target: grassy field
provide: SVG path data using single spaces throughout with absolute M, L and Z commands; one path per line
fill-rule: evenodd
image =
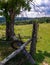
M 38 37 L 37 44 L 36 48 L 37 48 L 36 53 L 35 57 L 34 55 L 36 62 L 40 65 L 44 65 L 44 63 L 48 63 L 48 65 L 50 65 L 50 23 L 42 23 L 44 24 L 39 24 Z M 23 41 L 25 41 L 31 37 L 32 31 L 32 24 L 28 25 L 15 25 L 14 29 L 15 27 L 15 33 L 17 37 L 18 35 L 16 34 L 20 34 L 22 37 Z M 4 59 L 2 58 L 4 58 L 12 52 L 13 50 L 10 45 L 6 43 L 1 43 L 0 41 L 0 61 Z M 0 25 L 0 40 L 3 39 L 5 39 L 5 32 L 6 26 L 4 25 Z M 30 47 L 29 45 L 25 48 L 27 48 L 28 51 Z M 25 64 L 25 65 L 29 65 L 27 64 Z M 9 45 L 9 46 L 8 47 L 8 45 Z M 23 65 L 24 65 L 24 64 L 23 64 Z

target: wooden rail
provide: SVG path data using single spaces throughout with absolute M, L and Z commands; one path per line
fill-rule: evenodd
M 28 59 L 29 59 L 30 56 L 31 60 L 29 60 L 33 65 L 35 63 L 33 59 L 29 53 L 25 50 L 22 49 L 26 48 L 24 47 L 32 40 L 30 39 L 26 42 L 21 46 L 19 46 L 21 47 L 13 52 L 2 61 L 1 60 L 0 65 L 4 65 L 5 63 L 11 59 L 23 50 L 23 53 L 24 54 L 26 55 Z

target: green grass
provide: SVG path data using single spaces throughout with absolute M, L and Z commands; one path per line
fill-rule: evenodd
M 42 64 L 43 62 L 47 62 L 48 63 L 48 65 L 50 65 L 50 23 L 43 23 L 43 24 L 39 24 L 39 30 L 38 30 L 38 42 L 37 42 L 37 47 L 36 48 L 38 49 L 36 50 L 36 55 L 34 57 L 36 61 L 39 65 L 44 65 Z M 17 34 L 20 34 L 22 36 L 23 41 L 25 41 L 31 37 L 31 34 L 32 34 L 32 24 L 29 25 L 15 25 L 15 33 L 17 37 Z M 9 44 L 2 43 L 0 42 L 0 61 L 12 52 L 13 49 L 11 47 Z M 6 28 L 5 25 L 0 25 L 0 39 L 4 39 L 5 38 L 5 29 Z M 29 45 L 26 47 L 28 51 L 30 47 Z M 27 63 L 25 65 L 29 65 Z M 9 45 L 9 46 L 8 45 Z M 24 65 L 24 64 L 23 65 Z

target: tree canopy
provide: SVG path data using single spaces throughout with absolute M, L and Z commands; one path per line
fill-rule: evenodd
M 8 13 L 8 16 L 11 9 L 12 11 L 12 8 L 15 12 L 15 14 L 19 14 L 20 12 L 20 10 L 21 8 L 25 10 L 30 10 L 29 2 L 32 0 L 0 0 L 0 9 L 4 11 L 3 12 L 6 10 L 6 13 Z M 5 15 L 7 15 L 5 14 L 3 13 Z

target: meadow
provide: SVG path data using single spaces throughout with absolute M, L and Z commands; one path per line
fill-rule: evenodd
M 50 65 L 50 23 L 41 23 L 43 24 L 39 24 L 38 32 L 37 41 L 36 51 L 36 55 L 32 57 L 34 58 L 35 58 L 35 59 L 38 64 L 39 65 L 43 65 L 44 63 L 48 63 L 46 64 Z M 2 60 L 13 51 L 15 50 L 11 48 L 11 45 L 3 42 L 1 42 L 1 40 L 4 40 L 5 38 L 5 32 L 6 26 L 4 25 L 0 25 L 0 58 L 0 62 Z M 27 41 L 27 39 L 31 38 L 32 32 L 32 24 L 27 25 L 29 24 L 25 25 L 15 25 L 14 27 L 14 31 L 17 37 L 18 37 L 18 34 L 20 34 L 22 38 L 23 41 Z M 26 48 L 29 52 L 30 46 L 30 45 L 29 44 Z M 28 65 L 30 63 L 27 64 L 28 63 L 24 64 L 22 65 Z M 32 64 L 30 64 L 30 65 L 31 65 Z

